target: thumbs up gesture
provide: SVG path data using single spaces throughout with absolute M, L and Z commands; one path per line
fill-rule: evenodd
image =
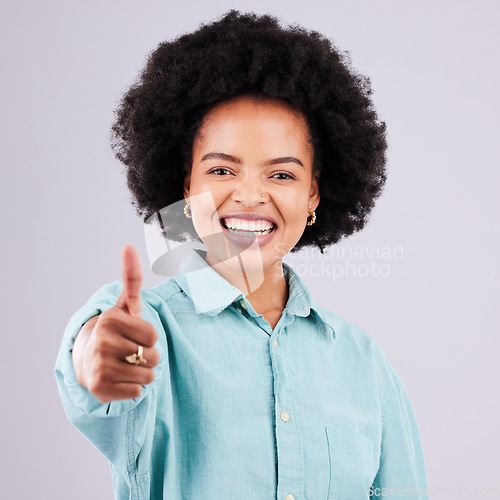
M 143 275 L 139 256 L 134 246 L 126 245 L 122 252 L 122 291 L 113 307 L 99 315 L 92 318 L 84 324 L 75 340 L 72 354 L 74 367 L 78 382 L 85 387 L 103 403 L 116 400 L 131 399 L 139 396 L 143 385 L 151 383 L 154 378 L 153 367 L 159 363 L 160 354 L 154 347 L 158 337 L 157 333 L 152 325 L 141 318 L 141 304 L 140 293 Z

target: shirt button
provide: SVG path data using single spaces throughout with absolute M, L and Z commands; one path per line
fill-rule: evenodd
M 282 411 L 284 412 L 281 412 L 280 416 L 283 422 L 285 422 L 289 421 L 289 415 L 286 411 Z
M 278 343 L 276 339 L 275 338 L 272 344 L 273 347 L 277 347 Z
M 288 494 L 286 497 L 286 500 L 295 500 L 295 498 L 292 494 Z
M 245 309 L 246 311 L 247 307 L 247 306 L 243 299 L 242 300 L 241 298 L 240 303 L 244 310 Z
M 239 313 L 242 313 L 242 310 L 241 309 L 237 307 L 238 308 L 236 308 Z

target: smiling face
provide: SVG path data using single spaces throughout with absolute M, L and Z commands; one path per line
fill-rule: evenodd
M 185 179 L 184 197 L 190 202 L 195 229 L 207 246 L 207 263 L 226 261 L 237 253 L 244 251 L 247 263 L 265 268 L 278 262 L 296 245 L 307 226 L 308 209 L 316 209 L 319 202 L 318 177 L 312 173 L 314 155 L 308 127 L 304 116 L 291 106 L 276 100 L 262 100 L 252 97 L 239 97 L 230 101 L 219 104 L 206 115 L 193 145 L 192 166 L 191 172 Z

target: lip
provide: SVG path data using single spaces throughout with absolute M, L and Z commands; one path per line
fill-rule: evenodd
M 273 218 L 268 215 L 262 213 L 252 212 L 234 212 L 222 215 L 219 220 L 232 217 L 233 218 L 238 218 L 246 220 L 265 220 L 270 222 L 277 226 L 276 222 Z
M 249 232 L 248 235 L 242 234 L 237 234 L 230 231 L 225 228 L 223 224 L 221 224 L 222 229 L 225 236 L 228 241 L 238 247 L 249 248 L 255 241 L 260 247 L 268 243 L 272 240 L 274 236 L 277 231 L 277 224 L 271 233 L 267 234 L 261 235 L 254 233 Z M 229 254 L 238 253 L 236 252 L 230 251 Z

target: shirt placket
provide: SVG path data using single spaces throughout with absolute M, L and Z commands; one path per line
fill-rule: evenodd
M 281 318 L 270 338 L 270 350 L 274 387 L 275 411 L 275 431 L 277 448 L 278 468 L 277 500 L 298 500 L 304 498 L 304 451 L 292 377 L 293 369 L 293 360 L 290 360 L 287 354 L 287 336 L 290 332 L 290 328 L 294 321 L 294 317 L 285 310 L 285 314 Z
M 278 462 L 277 473 L 277 500 L 295 500 L 304 499 L 304 474 L 305 464 L 303 443 L 297 411 L 292 377 L 293 369 L 293 362 L 288 359 L 286 347 L 286 338 L 294 321 L 295 317 L 285 309 L 274 331 L 262 315 L 258 315 L 242 298 L 236 305 L 236 309 L 242 314 L 248 314 L 269 336 L 269 347 L 272 369 L 274 393 L 276 452 Z

